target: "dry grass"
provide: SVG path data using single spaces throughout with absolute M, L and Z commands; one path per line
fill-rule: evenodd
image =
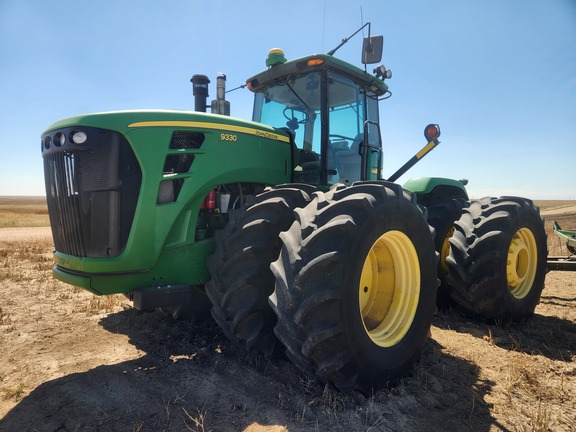
M 37 271 L 45 272 L 51 269 L 53 264 L 52 255 L 52 240 L 45 240 L 5 242 L 0 242 L 0 281 L 5 280 L 20 282 L 32 281 L 38 277 Z M 22 263 L 26 263 L 26 270 L 22 271 Z
M 185 408 L 183 408 L 184 418 L 184 423 L 187 430 L 197 432 L 206 432 L 208 431 L 205 427 L 207 412 L 203 410 L 197 409 L 197 416 L 194 416 L 188 413 Z
M 565 207 L 572 206 L 576 205 L 576 200 L 534 200 L 534 204 L 536 205 L 543 211 L 555 209 L 559 209 Z
M 77 313 L 78 312 L 84 313 L 88 315 L 98 315 L 104 313 L 110 313 L 118 309 L 126 300 L 124 296 L 117 294 L 118 295 L 93 296 L 89 298 L 76 309 Z
M 5 311 L 0 307 L 0 325 L 8 325 L 12 324 L 12 321 L 9 313 Z
M 22 241 L 0 242 L 0 282 L 7 281 L 21 283 L 33 283 L 41 281 L 50 281 L 54 284 L 58 283 L 51 275 L 51 270 L 53 266 L 53 244 L 51 240 L 45 239 L 37 239 L 30 241 Z M 112 312 L 117 310 L 127 299 L 122 295 L 95 296 L 90 294 L 85 296 L 82 302 L 76 302 L 74 312 L 84 313 L 89 316 Z M 77 298 L 79 293 L 85 292 L 80 288 L 60 283 L 66 289 L 57 289 L 47 294 L 56 296 L 56 301 L 64 301 Z M 0 308 L 0 324 L 6 325 L 13 324 L 9 313 Z
M 28 227 L 49 226 L 49 222 L 48 211 L 45 197 L 0 197 L 0 228 L 13 227 Z
M 24 393 L 26 386 L 22 383 L 18 384 L 15 388 L 8 389 L 4 391 L 3 398 L 6 400 L 12 399 L 19 400 L 22 396 Z

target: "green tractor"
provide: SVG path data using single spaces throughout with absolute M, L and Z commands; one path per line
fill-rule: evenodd
M 393 182 L 439 143 L 440 128 L 433 124 L 425 128 L 426 146 L 393 176 L 383 179 L 379 102 L 391 95 L 385 80 L 392 76 L 382 65 L 367 73 L 366 65 L 380 62 L 383 37 L 368 35 L 362 47 L 363 70 L 334 57 L 332 52 L 287 61 L 280 49 L 269 51 L 266 70 L 248 79 L 246 85 L 254 94 L 253 121 L 230 118 L 224 76 L 217 79 L 217 99 L 211 103 L 213 113 L 206 113 L 209 79 L 201 74 L 193 77 L 196 111 L 129 111 L 92 114 L 64 119 L 50 126 L 42 136 L 46 191 L 55 248 L 55 278 L 99 295 L 123 293 L 141 310 L 160 309 L 176 317 L 197 319 L 210 312 L 228 337 L 256 355 L 271 357 L 284 352 L 296 366 L 341 389 L 357 389 L 366 393 L 406 376 L 422 351 L 438 301 L 454 303 L 472 315 L 488 320 L 521 320 L 532 316 L 543 288 L 546 269 L 546 238 L 539 211 L 530 200 L 516 197 L 469 199 L 463 181 L 440 178 L 414 178 L 402 186 Z

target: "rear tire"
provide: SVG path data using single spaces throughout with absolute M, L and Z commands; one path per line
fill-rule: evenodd
M 392 183 L 358 183 L 348 188 L 333 187 L 328 193 L 316 193 L 312 201 L 306 208 L 296 210 L 297 218 L 288 231 L 281 234 L 283 245 L 279 258 L 271 267 L 276 279 L 275 290 L 269 300 L 279 318 L 274 332 L 287 348 L 287 356 L 301 369 L 315 374 L 323 381 L 332 383 L 342 390 L 358 389 L 365 394 L 406 376 L 419 356 L 427 338 L 434 311 L 437 285 L 436 262 L 431 230 L 411 193 Z
M 544 285 L 547 263 L 547 244 L 544 226 L 537 207 L 530 200 L 517 197 L 505 197 L 501 198 L 486 198 L 470 201 L 470 207 L 464 210 L 461 219 L 456 222 L 456 231 L 450 240 L 451 252 L 447 260 L 450 270 L 448 279 L 452 288 L 451 295 L 455 302 L 464 308 L 468 313 L 490 321 L 497 320 L 523 320 L 532 316 L 537 305 Z
M 462 210 L 468 204 L 466 200 L 462 198 L 440 198 L 433 201 L 426 205 L 428 213 L 427 219 L 429 223 L 435 230 L 434 246 L 439 255 L 439 259 L 437 272 L 440 283 L 437 296 L 437 302 L 440 307 L 445 307 L 451 304 L 450 293 L 451 289 L 447 279 L 449 269 L 446 260 L 450 252 L 450 244 L 449 240 L 455 230 L 455 222 L 461 218 Z
M 216 250 L 208 259 L 207 264 L 212 278 L 206 285 L 206 292 L 212 303 L 212 315 L 227 336 L 234 342 L 245 347 L 249 353 L 256 355 L 261 353 L 267 358 L 273 357 L 280 346 L 273 332 L 277 319 L 267 301 L 274 288 L 274 277 L 270 269 L 270 263 L 277 259 L 281 246 L 279 234 L 290 226 L 294 219 L 293 209 L 304 206 L 310 201 L 309 195 L 300 189 L 287 186 L 269 190 L 257 196 L 254 202 L 248 206 L 231 212 L 228 224 L 215 234 Z

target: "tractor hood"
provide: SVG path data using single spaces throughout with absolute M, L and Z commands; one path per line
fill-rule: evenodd
M 232 117 L 213 114 L 209 114 L 192 111 L 164 110 L 132 110 L 128 111 L 116 111 L 81 115 L 62 119 L 49 126 L 43 134 L 43 139 L 52 131 L 72 127 L 96 127 L 115 131 L 125 135 L 136 128 L 145 127 L 160 127 L 164 126 L 188 128 L 193 127 L 201 127 L 207 129 L 226 129 L 232 131 L 262 136 L 262 134 L 271 134 L 283 141 L 288 141 L 286 134 L 269 126 Z M 48 150 L 53 144 L 48 142 L 43 142 L 43 151 Z M 55 143 L 56 147 L 66 144 L 69 137 L 64 137 L 62 142 Z

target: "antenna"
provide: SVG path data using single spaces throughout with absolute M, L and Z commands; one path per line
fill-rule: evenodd
M 323 28 L 322 47 L 322 51 L 324 51 L 325 43 L 326 24 L 326 4 L 327 0 L 324 0 L 323 22 Z
M 363 26 L 347 38 L 342 39 L 342 42 L 335 48 L 327 53 L 327 55 L 333 56 L 335 52 L 345 44 L 347 43 L 349 39 L 350 39 L 362 30 L 364 29 L 364 27 L 368 26 L 368 37 L 370 37 L 370 22 L 365 23 L 367 24 L 361 25 Z
M 363 8 L 361 4 L 360 6 L 361 24 L 363 26 L 364 25 L 363 16 Z M 364 64 L 364 71 L 367 72 L 367 64 Z M 363 30 L 362 31 L 362 37 L 365 38 L 364 34 L 364 30 Z M 362 27 L 362 29 L 364 28 Z

